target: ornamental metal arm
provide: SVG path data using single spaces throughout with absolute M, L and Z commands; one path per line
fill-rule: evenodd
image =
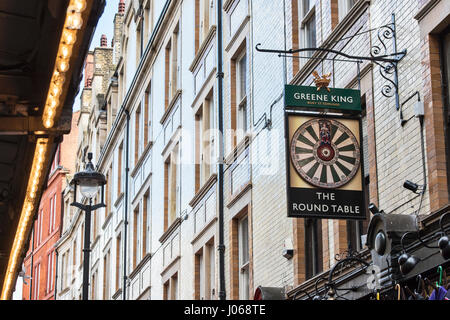
M 325 48 L 313 48 L 315 47 L 308 48 L 292 49 L 286 50 L 268 49 L 264 49 L 260 48 L 261 43 L 258 43 L 255 47 L 256 50 L 260 52 L 270 53 L 287 54 L 292 54 L 301 52 L 312 51 L 318 51 L 332 53 L 342 56 L 350 60 L 363 60 L 375 62 L 380 62 L 397 63 L 403 59 L 407 52 L 407 50 L 405 49 L 399 52 L 395 52 L 395 53 L 376 56 L 372 56 L 368 57 L 364 56 L 355 56 L 347 54 L 337 50 Z

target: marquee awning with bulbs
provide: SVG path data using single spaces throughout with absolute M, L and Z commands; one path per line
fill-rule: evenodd
M 71 126 L 73 102 L 78 93 L 84 62 L 97 22 L 105 7 L 106 0 L 1 0 L 0 5 L 0 274 L 1 300 L 11 299 L 18 273 L 21 267 L 42 193 L 46 185 L 50 168 L 58 143 L 62 140 L 62 136 L 70 132 Z

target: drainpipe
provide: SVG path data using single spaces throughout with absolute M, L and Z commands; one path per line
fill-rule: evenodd
M 126 152 L 125 157 L 126 161 L 125 174 L 125 190 L 124 201 L 125 205 L 124 214 L 124 238 L 123 261 L 123 300 L 126 300 L 126 289 L 127 275 L 126 271 L 127 261 L 127 228 L 128 222 L 127 218 L 128 212 L 128 184 L 129 162 L 129 127 L 130 115 L 128 110 L 125 110 L 126 118 Z
M 220 136 L 219 137 L 219 152 L 218 175 L 218 187 L 219 209 L 219 214 L 218 218 L 219 222 L 219 242 L 218 246 L 219 256 L 219 290 L 218 295 L 220 300 L 226 300 L 225 281 L 225 265 L 224 254 L 225 250 L 224 239 L 224 174 L 223 170 L 224 152 L 223 129 L 223 82 L 224 74 L 222 68 L 223 55 L 222 32 L 222 0 L 218 0 L 217 3 L 217 68 L 218 90 L 218 127 Z

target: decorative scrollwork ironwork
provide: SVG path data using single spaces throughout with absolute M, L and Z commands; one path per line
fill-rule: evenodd
M 396 96 L 396 109 L 399 110 L 398 99 L 398 84 L 397 65 L 398 63 L 404 55 L 396 61 L 387 62 L 374 60 L 373 62 L 379 66 L 379 72 L 381 76 L 386 82 L 382 85 L 381 90 L 382 95 L 389 98 Z M 370 50 L 370 56 L 375 57 L 388 54 L 388 47 L 385 42 L 389 40 L 393 42 L 393 50 L 396 51 L 396 40 L 395 17 L 396 16 L 392 15 L 392 22 L 383 26 L 379 27 L 377 34 L 378 42 L 375 44 L 373 44 Z

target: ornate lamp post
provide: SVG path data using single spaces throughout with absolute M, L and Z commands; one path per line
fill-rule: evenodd
M 84 249 L 83 250 L 84 255 L 83 268 L 83 279 L 82 300 L 88 300 L 89 274 L 90 243 L 90 234 L 91 212 L 102 207 L 105 207 L 104 200 L 104 186 L 106 182 L 105 176 L 101 173 L 96 171 L 91 161 L 92 159 L 92 153 L 88 153 L 88 162 L 85 166 L 85 170 L 75 174 L 74 177 L 70 183 L 70 185 L 74 185 L 74 202 L 70 204 L 84 211 L 85 211 Z M 84 204 L 76 202 L 77 188 L 79 186 L 81 194 L 88 199 L 88 204 Z M 101 187 L 101 203 L 92 205 L 92 198 L 96 195 L 99 190 Z

